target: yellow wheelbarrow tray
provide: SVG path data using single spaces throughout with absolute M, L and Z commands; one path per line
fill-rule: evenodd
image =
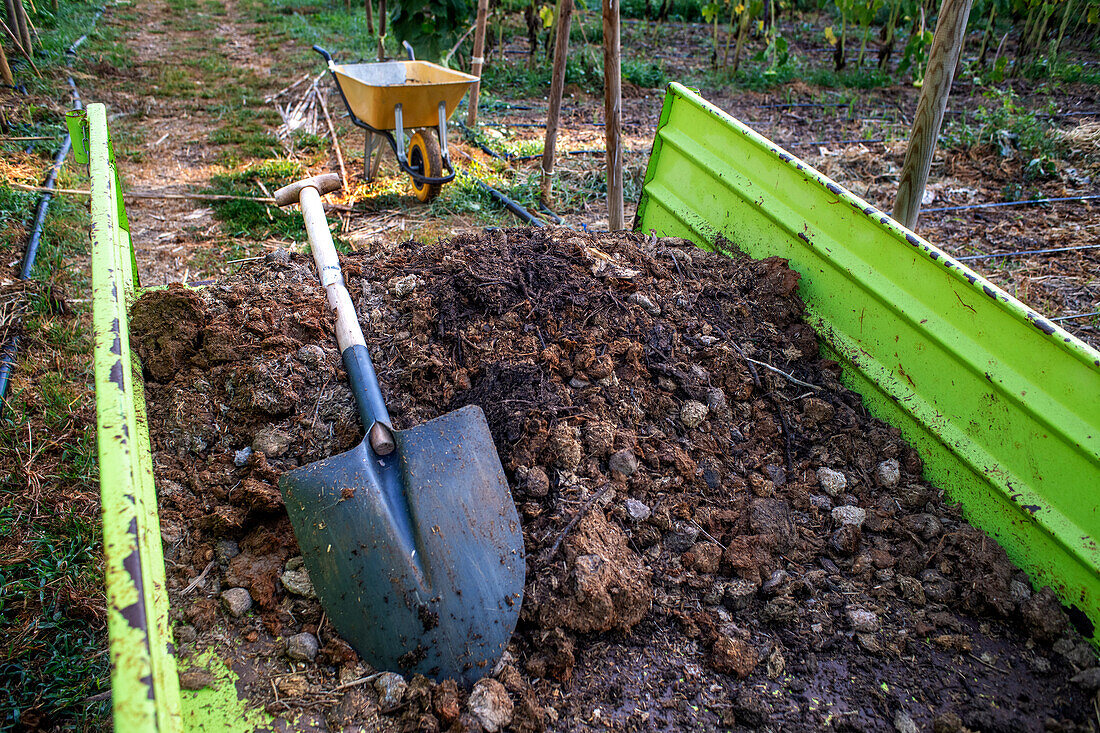
M 394 152 L 401 170 L 412 179 L 418 198 L 426 202 L 437 193 L 440 186 L 454 179 L 455 173 L 449 159 L 447 140 L 447 121 L 468 89 L 479 78 L 429 62 L 415 60 L 413 48 L 404 42 L 409 59 L 374 63 L 336 64 L 324 48 L 314 44 L 313 49 L 324 58 L 353 123 L 366 131 L 364 154 L 364 180 L 371 181 L 377 170 L 377 159 L 372 171 L 371 157 L 375 147 L 373 139 L 375 135 L 387 141 Z M 406 130 L 412 128 L 435 128 L 438 145 L 431 135 L 413 132 L 406 148 Z

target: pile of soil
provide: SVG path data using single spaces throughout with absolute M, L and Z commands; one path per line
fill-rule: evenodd
M 406 428 L 467 404 L 478 404 L 487 415 L 524 527 L 528 579 L 519 627 L 494 677 L 470 694 L 454 684 L 376 674 L 331 630 L 306 578 L 276 483 L 281 472 L 347 450 L 363 436 L 335 343 L 331 316 L 310 259 L 280 251 L 212 287 L 148 292 L 132 308 L 132 328 L 144 368 L 175 630 L 181 656 L 214 647 L 240 676 L 239 691 L 277 716 L 331 731 L 360 725 L 422 730 L 754 729 L 811 730 L 1088 730 L 1100 669 L 1048 588 L 1035 592 L 993 539 L 966 523 L 939 491 L 921 481 L 921 460 L 893 428 L 875 420 L 840 382 L 838 365 L 822 359 L 797 294 L 798 276 L 780 259 L 729 258 L 699 250 L 686 241 L 556 230 L 501 230 L 429 244 L 413 241 L 341 261 L 396 427 Z M 184 686 L 204 685 L 202 671 L 190 671 Z

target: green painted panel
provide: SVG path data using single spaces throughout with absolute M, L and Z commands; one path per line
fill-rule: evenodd
M 861 393 L 871 412 L 898 427 L 923 455 L 927 477 L 960 501 L 969 520 L 996 537 L 1038 585 L 1050 585 L 1068 606 L 1100 625 L 1100 408 L 1100 354 L 816 171 L 678 84 L 671 84 L 665 100 L 635 224 L 639 230 L 686 237 L 706 247 L 729 247 L 725 240 L 754 257 L 781 255 L 801 274 L 800 289 L 810 321 L 823 339 L 825 351 L 844 366 L 847 384 Z

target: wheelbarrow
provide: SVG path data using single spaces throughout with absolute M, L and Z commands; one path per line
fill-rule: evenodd
M 470 85 L 479 78 L 428 62 L 415 60 L 413 48 L 404 41 L 409 60 L 345 65 L 337 65 L 326 50 L 314 44 L 313 49 L 324 57 L 353 123 L 365 130 L 364 159 L 364 179 L 369 182 L 376 177 L 384 140 L 393 149 L 401 170 L 410 176 L 416 197 L 425 204 L 437 196 L 444 184 L 453 180 L 455 174 L 449 159 L 447 144 L 447 121 Z M 406 144 L 406 129 L 414 130 Z

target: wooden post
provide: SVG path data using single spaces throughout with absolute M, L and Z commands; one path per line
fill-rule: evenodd
M 18 27 L 16 30 L 19 34 L 21 39 L 21 43 L 29 59 L 33 52 L 33 47 L 32 38 L 28 26 L 26 10 L 22 3 L 22 0 L 13 0 L 16 12 L 16 16 Z
M 366 16 L 367 29 L 368 35 L 374 35 L 373 5 L 372 0 L 365 0 L 364 8 Z
M 379 28 L 378 45 L 378 60 L 381 61 L 385 60 L 385 48 L 384 43 L 386 32 L 386 17 L 387 11 L 386 4 L 386 0 L 379 0 L 379 11 L 378 24 Z
M 477 10 L 471 71 L 472 75 L 479 78 L 471 87 L 468 106 L 467 125 L 472 128 L 476 126 L 479 100 L 480 82 L 484 61 L 483 57 L 488 9 L 488 0 L 479 0 Z
M 893 218 L 911 230 L 915 227 L 952 81 L 962 47 L 968 18 L 973 0 L 944 0 L 939 15 L 915 118 L 899 184 L 898 196 L 893 213 Z
M 604 66 L 605 88 L 605 124 L 609 229 L 614 231 L 624 229 L 622 155 L 620 145 L 621 119 L 621 90 L 619 0 L 603 0 Z
M 15 82 L 5 53 L 2 44 L 0 44 L 0 78 L 2 78 L 4 83 L 13 86 Z
M 573 0 L 560 0 L 557 21 L 552 73 L 541 175 L 540 190 L 540 197 L 544 206 L 548 207 L 552 206 L 552 178 L 555 159 L 556 142 L 563 91 L 572 15 L 574 7 Z

